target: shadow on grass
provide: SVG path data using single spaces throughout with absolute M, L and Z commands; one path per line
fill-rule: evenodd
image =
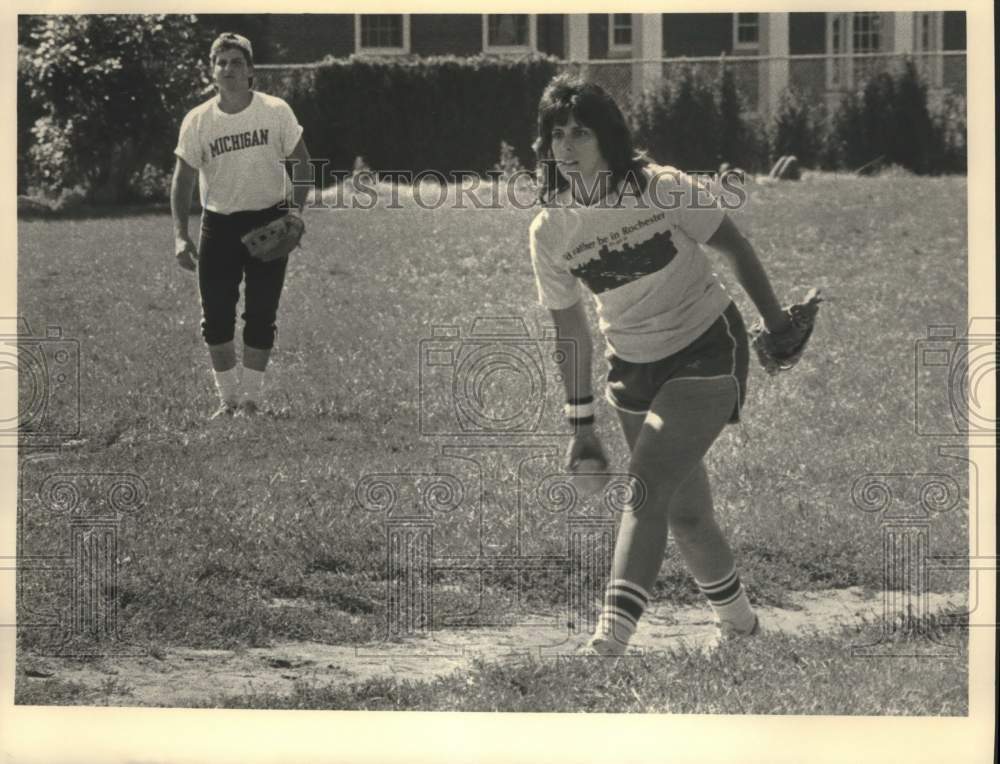
M 170 206 L 168 202 L 157 202 L 116 205 L 83 205 L 65 209 L 55 209 L 43 203 L 32 200 L 30 203 L 24 203 L 18 198 L 17 220 L 37 220 L 54 221 L 100 219 L 123 219 L 148 216 L 170 216 Z M 192 208 L 192 214 L 200 214 L 200 208 Z

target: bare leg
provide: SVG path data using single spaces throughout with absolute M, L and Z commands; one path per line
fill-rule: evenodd
M 653 585 L 663 559 L 671 510 L 677 498 L 688 505 L 674 526 L 681 529 L 678 541 L 686 560 L 690 549 L 696 567 L 720 568 L 723 560 L 712 561 L 713 554 L 723 557 L 731 564 L 731 554 L 714 522 L 690 522 L 689 518 L 711 517 L 711 501 L 702 464 L 702 459 L 729 419 L 736 401 L 736 388 L 731 379 L 685 379 L 668 382 L 656 396 L 634 442 L 629 470 L 640 480 L 645 494 L 642 504 L 636 509 L 623 515 L 615 550 L 612 578 L 630 581 L 649 591 Z M 633 422 L 625 426 L 627 440 L 634 433 Z M 699 578 L 702 571 L 691 570 Z M 720 539 L 724 553 L 717 546 Z
M 669 502 L 668 523 L 669 529 L 688 568 L 698 581 L 714 581 L 727 574 L 732 568 L 734 560 L 730 547 L 715 519 L 710 484 L 704 462 L 700 461 Z M 646 414 L 635 414 L 618 410 L 619 418 L 630 452 L 634 450 L 646 418 Z

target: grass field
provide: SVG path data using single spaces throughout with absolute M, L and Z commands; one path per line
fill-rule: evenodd
M 386 602 L 385 517 L 359 508 L 354 489 L 366 474 L 461 470 L 439 448 L 465 440 L 421 437 L 418 387 L 422 343 L 439 324 L 469 329 L 477 316 L 518 316 L 535 329 L 548 318 L 536 304 L 526 241 L 531 210 L 420 210 L 404 200 L 403 209 L 311 211 L 306 249 L 289 268 L 274 359 L 270 416 L 207 423 L 215 401 L 200 335 L 195 279 L 173 263 L 170 217 L 161 212 L 19 222 L 19 312 L 37 333 L 54 324 L 80 345 L 80 434 L 66 447 L 21 450 L 21 555 L 62 554 L 68 520 L 31 499 L 50 474 L 132 473 L 146 485 L 148 502 L 121 525 L 118 546 L 119 623 L 126 639 L 155 651 L 176 647 L 251 647 L 285 639 L 358 644 L 383 636 Z M 860 586 L 879 592 L 884 582 L 880 516 L 861 512 L 852 501 L 852 485 L 867 473 L 946 473 L 967 493 L 964 464 L 936 454 L 944 440 L 914 434 L 915 396 L 937 394 L 925 368 L 915 385 L 914 347 L 932 325 L 966 326 L 966 207 L 964 178 L 854 178 L 818 175 L 787 185 L 753 186 L 748 206 L 735 217 L 755 243 L 780 295 L 791 299 L 818 285 L 827 297 L 811 351 L 796 372 L 772 380 L 753 368 L 744 424 L 726 431 L 708 456 L 718 510 L 755 601 L 781 606 L 789 591 Z M 712 659 L 691 655 L 677 665 L 632 665 L 621 675 L 601 667 L 603 691 L 575 696 L 589 669 L 578 664 L 532 665 L 514 670 L 488 666 L 438 685 L 303 689 L 293 697 L 220 697 L 222 706 L 712 712 L 965 714 L 966 657 L 920 662 L 852 662 L 837 637 L 792 640 L 776 637 L 757 641 L 746 659 L 726 652 Z M 536 553 L 559 553 L 565 543 L 550 519 L 481 513 L 471 498 L 450 515 L 435 543 L 462 553 L 477 549 L 485 529 L 494 548 L 509 548 L 523 531 Z M 433 626 L 507 618 L 518 580 L 511 573 L 478 580 L 444 575 Z M 61 610 L 69 596 L 50 573 L 22 573 L 19 613 Z M 671 545 L 657 582 L 656 597 L 680 604 L 699 602 L 698 592 Z M 930 539 L 934 554 L 966 554 L 969 507 L 935 518 Z M 88 703 L 94 699 L 54 683 L 49 690 L 19 682 L 18 703 Z M 551 611 L 562 604 L 556 587 L 537 578 L 520 582 L 531 607 Z M 625 447 L 606 406 L 599 427 L 615 464 L 625 466 Z M 19 631 L 21 656 L 43 649 L 54 630 L 38 627 Z M 940 590 L 963 589 L 966 576 L 933 576 L 929 585 Z M 729 274 L 721 273 L 748 321 L 756 314 Z M 490 392 L 502 407 L 519 389 L 510 379 Z M 276 608 L 277 599 L 316 603 L 312 607 Z M 498 495 L 491 507 L 517 506 L 515 495 Z M 760 691 L 746 695 L 731 691 L 734 681 Z M 560 451 L 566 438 L 535 439 Z M 545 392 L 554 407 L 562 391 L 551 385 Z M 683 698 L 677 686 L 697 689 Z M 558 472 L 554 456 L 543 467 Z

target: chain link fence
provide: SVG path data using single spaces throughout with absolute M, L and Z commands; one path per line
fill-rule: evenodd
M 685 68 L 694 69 L 699 77 L 711 80 L 718 77 L 723 67 L 732 72 L 739 93 L 747 110 L 766 117 L 771 109 L 766 95 L 771 69 L 782 68 L 788 73 L 775 79 L 810 100 L 832 107 L 847 93 L 858 90 L 870 78 L 882 72 L 899 72 L 908 58 L 914 62 L 927 87 L 931 108 L 939 108 L 948 94 L 965 97 L 967 84 L 966 51 L 933 51 L 925 53 L 810 54 L 781 57 L 753 56 L 688 57 L 646 60 L 628 59 L 607 59 L 560 63 L 559 71 L 577 74 L 598 84 L 615 97 L 622 107 L 628 110 L 642 92 L 677 79 Z M 256 67 L 260 87 L 266 90 L 269 83 L 291 74 L 303 73 L 322 64 L 261 64 Z
M 694 69 L 698 76 L 710 80 L 718 77 L 723 67 L 732 72 L 739 93 L 747 110 L 767 117 L 772 104 L 766 99 L 769 82 L 782 82 L 806 98 L 833 108 L 846 93 L 858 90 L 870 78 L 882 72 L 899 72 L 908 58 L 914 62 L 928 89 L 928 99 L 932 109 L 941 107 L 947 94 L 964 97 L 966 92 L 966 51 L 935 51 L 927 53 L 819 54 L 781 57 L 753 56 L 731 56 L 645 60 L 618 59 L 564 62 L 561 71 L 578 74 L 604 88 L 627 110 L 643 91 L 677 79 L 684 68 Z

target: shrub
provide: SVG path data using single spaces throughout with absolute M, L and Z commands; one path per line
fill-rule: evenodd
M 821 153 L 824 141 L 824 117 L 822 107 L 811 102 L 796 91 L 786 89 L 782 94 L 772 124 L 772 144 L 774 157 L 789 155 L 795 155 L 802 167 L 813 168 L 821 164 Z
M 901 72 L 894 74 L 882 72 L 869 79 L 858 93 L 845 95 L 834 115 L 830 146 L 824 152 L 827 158 L 834 159 L 836 164 L 853 170 L 877 160 L 884 165 L 897 165 L 918 174 L 962 171 L 962 150 L 958 147 L 964 145 L 965 128 L 963 118 L 959 117 L 951 122 L 944 113 L 936 120 L 931 116 L 927 101 L 927 89 L 911 61 L 906 61 Z
M 965 97 L 950 92 L 945 97 L 936 112 L 931 115 L 935 139 L 933 145 L 935 153 L 932 163 L 940 172 L 961 173 L 967 172 L 967 107 Z
M 694 67 L 685 66 L 676 78 L 664 78 L 658 90 L 645 92 L 637 101 L 632 111 L 632 127 L 636 144 L 648 152 L 657 161 L 688 171 L 717 169 L 721 161 L 721 130 L 718 103 L 712 85 L 706 81 Z
M 722 64 L 716 84 L 719 131 L 719 148 L 718 153 L 720 161 L 746 169 L 758 166 L 760 162 L 759 153 L 763 150 L 765 163 L 768 149 L 766 131 L 761 131 L 759 125 L 748 117 L 744 102 L 738 91 L 732 69 Z
M 716 171 L 722 162 L 745 169 L 758 169 L 767 163 L 769 143 L 765 126 L 746 112 L 744 102 L 739 93 L 732 70 L 723 64 L 714 78 L 710 78 L 696 66 L 685 66 L 674 76 L 664 78 L 659 88 L 644 92 L 632 107 L 629 119 L 635 142 L 656 160 L 689 171 Z
M 29 70 L 31 63 L 31 52 L 28 48 L 18 45 L 17 114 L 17 193 L 26 193 L 33 181 L 33 169 L 29 159 L 33 140 L 32 127 L 44 112 L 43 104 L 33 97 L 29 84 Z
M 147 166 L 166 172 L 173 162 L 172 152 L 181 118 L 209 82 L 204 61 L 208 43 L 196 27 L 193 16 L 163 15 L 79 15 L 48 17 L 30 33 L 37 46 L 28 57 L 22 73 L 31 99 L 42 105 L 43 112 L 32 128 L 34 143 L 29 151 L 34 176 L 48 192 L 82 185 L 90 200 L 118 202 L 132 198 Z
M 533 157 L 531 146 L 537 131 L 537 104 L 544 86 L 557 72 L 557 60 L 542 55 L 515 60 L 484 57 L 460 58 L 448 56 L 401 60 L 360 58 L 329 59 L 315 69 L 286 72 L 258 71 L 258 88 L 287 100 L 305 129 L 305 137 L 313 156 L 329 160 L 328 170 L 350 171 L 355 157 L 362 154 L 376 172 L 396 170 L 414 173 L 431 169 L 447 174 L 460 170 L 484 173 L 496 164 L 498 142 L 502 138 L 509 143 L 515 156 Z

